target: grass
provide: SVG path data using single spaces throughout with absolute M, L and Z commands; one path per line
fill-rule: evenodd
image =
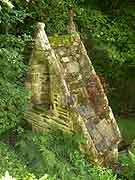
M 135 118 L 128 118 L 118 117 L 117 119 L 116 117 L 118 125 L 122 135 L 122 140 L 128 144 L 132 143 L 132 142 L 135 138 Z

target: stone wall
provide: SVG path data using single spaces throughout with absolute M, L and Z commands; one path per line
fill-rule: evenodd
M 81 149 L 86 152 L 90 160 L 99 162 L 102 164 L 112 160 L 112 158 L 117 156 L 117 145 L 120 140 L 120 133 L 111 109 L 108 104 L 108 101 L 98 77 L 95 72 L 91 62 L 88 56 L 85 48 L 79 36 L 76 32 L 62 36 L 52 36 L 48 39 L 45 33 L 43 24 L 39 22 L 38 27 L 37 36 L 35 40 L 35 46 L 33 50 L 29 66 L 28 77 L 26 80 L 27 87 L 32 91 L 32 98 L 31 100 L 32 108 L 25 116 L 28 121 L 32 124 L 34 129 L 42 131 L 53 128 L 56 128 L 64 130 L 68 132 L 76 132 L 81 130 L 85 139 L 85 144 L 80 145 Z

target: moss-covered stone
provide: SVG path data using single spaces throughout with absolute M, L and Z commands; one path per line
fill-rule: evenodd
M 105 163 L 112 160 L 114 152 L 116 152 L 118 143 L 120 139 L 120 133 L 110 108 L 105 94 L 100 81 L 94 70 L 85 48 L 81 41 L 80 36 L 76 33 L 65 35 L 56 35 L 49 37 L 49 42 L 43 28 L 41 28 L 37 35 L 36 46 L 32 53 L 28 75 L 28 79 L 27 83 L 32 91 L 32 100 L 33 108 L 26 114 L 26 118 L 36 130 L 45 131 L 45 129 L 55 129 L 57 128 L 67 132 L 75 132 L 79 129 L 82 130 L 85 141 L 81 146 L 91 160 L 96 162 Z M 48 105 L 48 111 L 44 111 L 45 105 Z
M 56 45 L 56 47 L 60 46 L 64 46 L 67 47 L 71 45 L 72 44 L 71 37 L 70 35 L 64 35 L 60 36 L 58 35 L 54 35 L 56 36 L 52 36 L 48 38 L 51 45 L 55 47 Z

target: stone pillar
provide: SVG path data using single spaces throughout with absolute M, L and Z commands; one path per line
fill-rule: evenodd
M 50 49 L 50 45 L 48 42 L 48 40 L 44 30 L 45 25 L 42 23 L 38 23 L 37 26 L 37 31 L 36 36 L 34 40 L 34 44 L 30 60 L 29 62 L 29 66 L 27 76 L 25 83 L 27 88 L 32 92 L 31 101 L 32 104 L 35 105 L 39 105 L 43 104 L 49 105 L 50 103 L 50 94 L 49 96 L 50 91 L 49 86 L 50 86 L 49 77 L 48 59 L 48 55 L 45 51 L 46 49 L 48 50 Z

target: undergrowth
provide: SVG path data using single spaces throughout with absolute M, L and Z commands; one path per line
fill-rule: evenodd
M 23 131 L 18 135 L 16 145 L 13 147 L 9 145 L 2 143 L 0 145 L 0 179 L 7 170 L 10 175 L 18 180 L 46 180 L 44 179 L 51 180 L 135 180 L 135 171 L 134 173 L 135 165 L 135 141 L 128 150 L 128 152 L 120 153 L 119 160 L 117 169 L 113 170 L 95 165 L 88 162 L 84 154 L 81 153 L 78 145 L 80 140 L 80 136 L 71 134 L 64 134 L 62 131 L 50 132 L 43 134 L 36 134 L 29 131 Z
M 125 179 L 134 180 L 135 178 L 135 170 L 134 172 L 135 166 L 135 141 L 132 142 L 134 143 L 132 143 L 130 148 L 128 150 L 127 154 L 125 153 L 119 155 L 119 161 L 121 165 L 121 169 L 119 173 L 122 175 L 123 175 L 127 178 Z
M 52 177 L 58 180 L 116 180 L 118 176 L 113 174 L 112 170 L 95 166 L 91 164 L 87 161 L 85 156 L 79 151 L 78 142 L 78 138 L 74 135 L 69 134 L 67 135 L 61 132 L 54 132 L 43 134 L 33 134 L 32 132 L 28 131 L 19 136 L 15 148 L 11 150 L 7 146 L 2 144 L 2 148 L 0 154 L 2 158 L 4 152 L 5 152 L 4 156 L 6 156 L 0 164 L 1 169 L 0 174 L 2 176 L 4 175 L 4 171 L 8 170 L 10 174 L 18 180 L 22 179 L 29 174 L 35 176 L 37 179 L 45 175 L 43 174 L 48 174 Z M 5 159 L 8 157 L 8 160 Z

